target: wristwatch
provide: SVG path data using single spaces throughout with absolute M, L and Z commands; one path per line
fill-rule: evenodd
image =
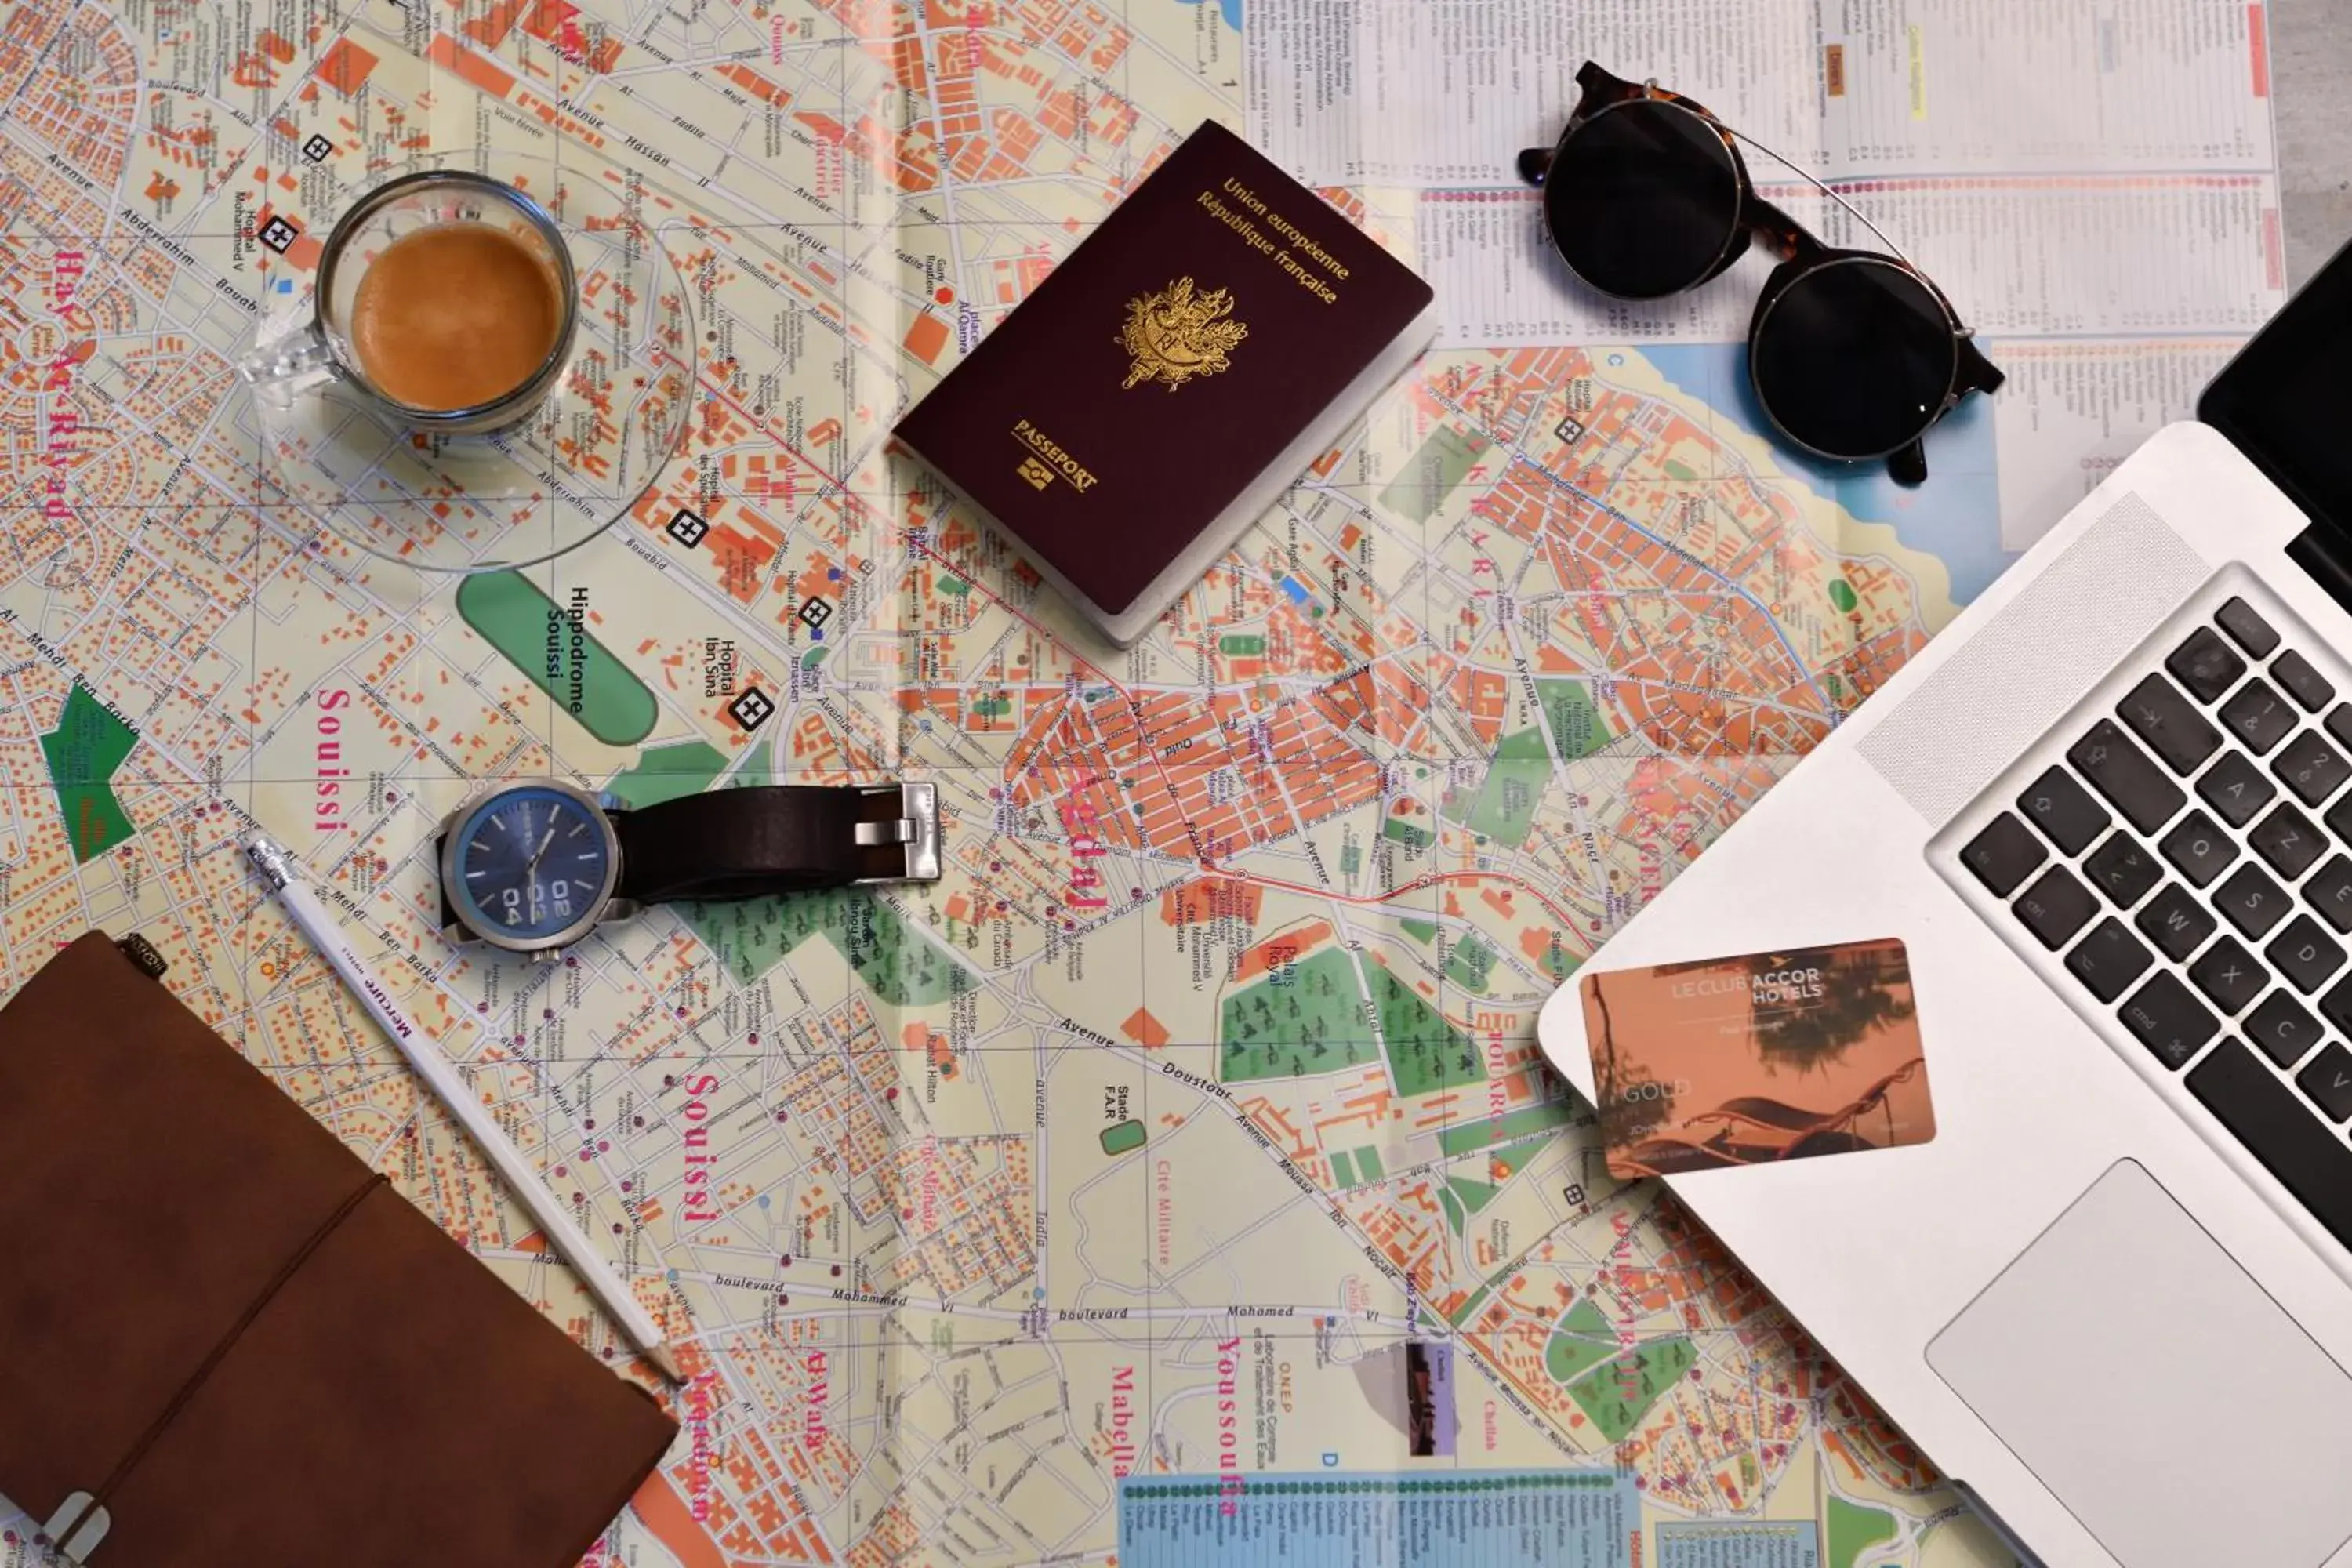
M 437 840 L 444 937 L 550 959 L 604 922 L 628 918 L 647 905 L 677 900 L 730 900 L 795 890 L 940 879 L 940 852 L 935 785 L 925 782 L 848 786 L 770 786 L 717 790 L 637 809 L 563 784 L 536 782 L 504 787 L 464 804 L 443 821 Z

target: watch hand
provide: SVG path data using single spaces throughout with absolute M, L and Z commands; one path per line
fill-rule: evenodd
M 546 833 L 530 857 L 525 868 L 526 879 L 532 877 L 555 836 L 555 823 L 551 813 L 551 822 Z

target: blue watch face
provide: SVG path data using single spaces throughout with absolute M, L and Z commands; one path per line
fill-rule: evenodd
M 478 931 L 525 942 L 556 936 L 600 907 L 612 870 L 612 851 L 605 825 L 583 803 L 560 791 L 529 785 L 498 794 L 480 804 L 456 828 L 449 900 L 465 922 Z

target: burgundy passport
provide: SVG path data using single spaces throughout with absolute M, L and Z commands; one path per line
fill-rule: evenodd
M 1339 213 L 1215 121 L 1200 126 L 894 429 L 902 443 L 1018 544 L 1043 574 L 1117 643 L 1130 643 L 1274 501 L 1434 335 L 1431 289 Z

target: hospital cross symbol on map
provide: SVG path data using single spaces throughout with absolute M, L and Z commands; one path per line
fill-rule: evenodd
M 259 241 L 281 256 L 289 248 L 299 231 L 283 217 L 273 216 L 259 233 Z
M 750 687 L 729 705 L 727 711 L 747 732 L 755 731 L 775 711 L 773 702 L 758 687 Z
M 334 149 L 332 142 L 321 134 L 314 133 L 304 143 L 303 151 L 309 161 L 321 162 L 331 155 Z
M 812 598 L 803 602 L 798 613 L 798 617 L 813 630 L 821 629 L 831 617 L 833 611 L 829 603 L 822 598 Z
M 697 547 L 709 531 L 708 523 L 690 509 L 680 508 L 674 514 L 667 527 L 667 531 L 675 539 L 689 549 Z

